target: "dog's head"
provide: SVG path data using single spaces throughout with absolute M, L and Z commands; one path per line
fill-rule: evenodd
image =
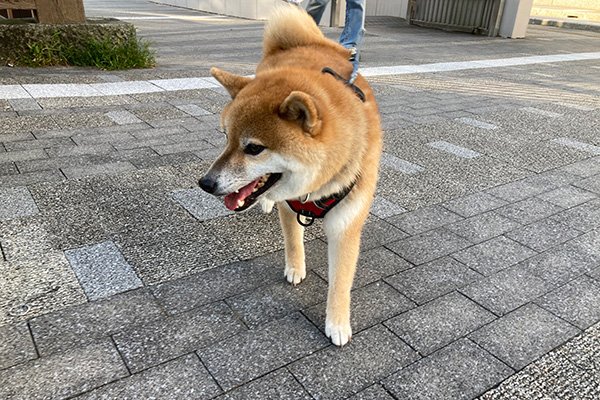
M 315 189 L 320 184 L 319 172 L 323 167 L 323 160 L 328 156 L 321 151 L 322 135 L 321 105 L 315 97 L 301 90 L 295 90 L 287 83 L 288 79 L 273 76 L 266 78 L 251 78 L 239 76 L 213 68 L 210 72 L 228 91 L 233 99 L 225 108 L 221 116 L 221 126 L 227 138 L 226 148 L 199 182 L 201 189 L 216 196 L 223 196 L 226 208 L 236 211 L 247 210 L 261 199 L 270 202 L 277 202 L 301 196 Z

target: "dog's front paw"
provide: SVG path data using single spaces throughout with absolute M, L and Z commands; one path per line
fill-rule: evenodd
M 328 318 L 326 320 L 325 332 L 327 337 L 329 337 L 334 345 L 339 346 L 343 346 L 348 343 L 351 339 L 352 335 L 352 331 L 351 326 L 349 322 L 340 322 L 336 323 Z
M 299 268 L 289 267 L 286 265 L 284 272 L 285 277 L 288 282 L 294 285 L 296 285 L 302 282 L 306 277 L 306 269 L 304 268 Z

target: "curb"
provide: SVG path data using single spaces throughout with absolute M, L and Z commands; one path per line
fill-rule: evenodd
M 538 17 L 531 17 L 528 24 L 533 25 L 549 26 L 568 29 L 584 30 L 587 31 L 600 32 L 600 23 L 597 23 L 589 21 L 577 21 L 561 19 L 557 19 Z

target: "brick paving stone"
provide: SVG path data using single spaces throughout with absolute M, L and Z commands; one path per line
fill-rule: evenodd
M 132 132 L 131 133 L 136 139 L 143 140 L 162 137 L 167 137 L 178 134 L 189 132 L 185 128 L 178 126 L 172 126 L 168 127 L 147 129 L 143 129 Z
M 552 219 L 575 229 L 586 232 L 600 226 L 600 200 L 596 199 L 569 209 L 557 214 L 552 217 Z
M 43 149 L 30 149 L 32 150 L 10 151 L 0 153 L 0 163 L 22 161 L 40 159 L 49 157 Z
M 555 288 L 555 285 L 538 277 L 528 268 L 526 264 L 519 264 L 500 271 L 482 280 L 473 283 L 459 290 L 471 299 L 498 315 L 503 315 L 544 294 Z
M 563 210 L 564 208 L 534 197 L 527 199 L 498 208 L 495 212 L 500 215 L 513 220 L 521 224 L 528 224 L 555 214 Z
M 4 188 L 0 187 L 0 220 L 4 220 L 35 215 L 39 213 L 39 210 L 29 191 L 24 187 Z
M 76 134 L 70 137 L 77 145 L 92 145 L 104 143 L 127 141 L 132 141 L 136 139 L 131 132 L 127 131 L 122 132 L 116 131 L 118 132 L 113 132 L 98 134 L 94 132 L 93 134 L 88 133 Z
M 73 349 L 47 357 L 43 357 L 8 369 L 0 372 L 0 398 L 30 400 L 67 398 L 95 388 L 128 375 L 128 372 L 116 349 L 112 343 L 108 341 L 80 348 Z
M 577 334 L 579 330 L 570 324 L 534 304 L 528 304 L 500 318 L 470 335 L 469 338 L 510 366 L 515 370 L 519 370 L 528 364 Z
M 182 104 L 175 107 L 182 111 L 192 116 L 198 116 L 211 115 L 213 114 L 209 111 L 202 108 L 197 105 L 193 104 Z
M 408 262 L 389 250 L 383 247 L 377 247 L 373 249 L 361 252 L 359 258 L 355 276 L 353 284 L 353 288 L 358 288 L 377 281 L 385 277 L 390 276 L 414 266 Z M 327 254 L 325 252 L 322 258 L 323 261 L 314 268 L 314 271 L 320 275 L 324 280 L 328 281 L 328 275 Z
M 289 366 L 290 370 L 299 381 L 314 398 L 327 399 L 336 399 L 345 398 L 375 383 L 384 377 L 415 361 L 419 358 L 418 354 L 383 326 L 378 325 L 353 337 L 352 342 L 342 349 L 332 346 L 315 354 L 309 356 Z
M 597 198 L 598 196 L 591 192 L 569 185 L 545 193 L 538 196 L 540 198 L 553 204 L 566 208 L 570 208 Z
M 44 170 L 34 172 L 3 176 L 0 182 L 0 186 L 7 187 L 29 186 L 37 183 L 46 182 L 54 182 L 63 181 L 65 178 L 61 172 L 57 170 Z
M 485 351 L 468 339 L 460 339 L 444 348 L 420 360 L 388 378 L 384 382 L 385 387 L 398 398 L 431 400 L 440 399 L 463 399 L 468 400 L 501 382 L 513 373 L 512 369 Z
M 106 113 L 106 116 L 119 125 L 131 124 L 135 124 L 143 122 L 132 113 L 128 111 L 123 110 L 121 111 L 113 111 Z
M 422 304 L 470 283 L 482 277 L 483 276 L 461 263 L 449 257 L 445 257 L 416 267 L 387 278 L 385 280 L 396 289 L 418 304 Z
M 188 310 L 192 308 L 218 300 L 249 291 L 265 284 L 279 280 L 283 281 L 283 272 L 284 268 L 283 255 L 279 253 L 274 253 L 269 255 L 256 258 L 252 260 L 242 261 L 211 269 L 176 280 L 170 281 L 150 287 L 150 289 L 162 305 L 171 313 L 176 313 Z
M 600 194 L 600 174 L 597 174 L 586 179 L 578 182 L 574 184 L 574 185 L 578 187 L 595 193 Z
M 555 290 L 536 300 L 535 303 L 565 320 L 582 329 L 586 329 L 593 324 L 600 321 L 600 282 L 594 280 L 584 275 Z
M 85 293 L 90 300 L 96 300 L 143 286 L 141 281 L 132 268 L 123 257 L 116 245 L 111 241 L 108 241 L 96 244 L 66 251 L 65 254 L 71 265 Z
M 586 159 L 575 163 L 564 166 L 560 168 L 563 171 L 585 178 L 590 177 L 594 175 L 600 174 L 600 157 L 594 157 L 592 158 Z
M 163 156 L 159 156 L 154 152 L 154 156 L 150 157 L 135 159 L 131 159 L 130 161 L 135 167 L 139 169 L 159 167 L 173 165 L 188 163 L 199 163 L 201 160 L 201 158 L 193 153 L 179 153 L 171 154 Z
M 378 217 L 382 219 L 388 218 L 400 214 L 404 213 L 408 210 L 380 196 L 375 196 L 371 209 L 371 213 Z
M 198 351 L 201 359 L 212 375 L 224 390 L 231 389 L 314 352 L 328 345 L 329 341 L 311 323 L 298 313 L 294 313 L 288 317 L 268 323 L 258 329 L 245 332 Z
M 199 188 L 194 188 L 192 189 L 184 189 L 178 190 L 172 193 L 173 199 L 199 220 L 202 221 L 226 215 L 231 215 L 234 211 L 229 211 L 223 204 L 222 200 L 211 195 Z
M 481 192 L 466 196 L 443 203 L 442 206 L 453 212 L 468 218 L 485 212 L 493 210 L 507 204 L 507 202 L 484 192 Z
M 385 221 L 377 218 L 370 218 L 365 225 L 362 232 L 361 241 L 361 249 L 362 251 L 378 247 L 384 244 L 392 242 L 401 239 L 405 238 L 409 235 Z
M 136 372 L 161 363 L 209 345 L 219 340 L 232 336 L 241 331 L 246 329 L 226 304 L 219 302 L 183 313 L 176 316 L 127 329 L 113 335 L 114 340 L 130 371 Z
M 431 230 L 463 219 L 462 217 L 440 206 L 433 206 L 431 207 L 424 208 L 387 219 L 387 221 L 396 226 L 405 232 L 411 235 Z
M 301 284 L 294 286 L 283 280 L 257 289 L 251 292 L 232 297 L 226 300 L 232 309 L 245 323 L 249 327 L 253 329 L 258 326 L 289 314 L 294 311 L 307 308 L 311 306 L 324 301 L 327 296 L 327 285 L 322 279 L 310 271 L 306 278 Z
M 0 176 L 11 175 L 18 174 L 19 172 L 14 162 L 8 162 L 6 163 L 0 163 Z M 3 151 L 1 147 L 0 148 L 0 153 L 4 152 Z
M 500 236 L 452 254 L 452 257 L 480 273 L 486 276 L 513 265 L 537 254 L 534 250 L 528 248 L 504 236 Z
M 212 145 L 207 142 L 203 140 L 198 140 L 194 141 L 191 141 L 180 143 L 160 145 L 155 145 L 151 146 L 159 155 L 163 155 L 177 153 L 181 152 L 196 151 L 204 150 L 213 147 Z
M 65 167 L 61 168 L 62 171 L 68 179 L 76 179 L 98 175 L 111 174 L 119 174 L 125 172 L 136 170 L 135 166 L 129 162 L 125 161 L 117 161 L 108 163 L 91 165 L 87 165 L 75 167 Z
M 537 176 L 533 176 L 522 180 L 505 184 L 494 188 L 487 191 L 487 193 L 507 201 L 512 202 L 519 201 L 557 188 L 560 184 L 551 180 L 541 179 Z
M 446 228 L 452 232 L 461 236 L 469 240 L 474 243 L 478 243 L 506 233 L 521 226 L 520 224 L 499 214 L 495 211 L 490 211 L 458 222 L 447 225 Z
M 536 276 L 553 285 L 562 285 L 584 274 L 592 271 L 600 265 L 600 254 L 594 254 L 587 251 L 576 243 L 572 241 L 558 246 L 528 260 L 524 263 L 526 269 Z
M 167 400 L 190 399 L 209 399 L 222 392 L 212 379 L 200 361 L 196 354 L 190 354 L 114 382 L 74 398 L 82 400 L 102 399 L 106 400 L 119 399 L 163 399 Z
M 14 99 L 8 100 L 13 109 L 18 112 L 22 111 L 37 110 L 41 110 L 42 108 L 36 100 L 31 98 L 26 98 L 22 99 Z
M 375 282 L 352 291 L 351 308 L 351 323 L 354 334 L 372 326 L 415 307 L 415 304 L 403 295 L 384 282 Z M 304 314 L 325 333 L 326 302 L 314 306 L 304 310 Z
M 18 141 L 29 141 L 35 139 L 35 137 L 29 132 L 15 132 L 17 133 L 7 134 L 2 134 L 0 137 L 0 143 L 9 144 L 7 143 Z
M 385 390 L 379 383 L 375 385 L 371 386 L 349 398 L 351 400 L 392 400 L 395 398 Z
M 19 323 L 12 325 L 6 325 L 0 326 L 0 336 L 2 339 L 0 342 L 0 370 L 37 358 L 37 353 L 28 327 L 26 323 Z
M 243 400 L 250 399 L 273 400 L 311 400 L 312 398 L 306 391 L 286 369 L 281 369 L 267 375 L 231 391 L 222 396 L 218 397 L 219 400 Z
M 494 320 L 495 316 L 461 294 L 453 292 L 391 319 L 384 324 L 421 354 L 426 355 L 431 353 L 461 337 L 465 336 L 482 326 Z
M 50 157 L 54 158 L 57 157 L 64 157 L 80 155 L 91 154 L 100 155 L 104 155 L 115 151 L 115 148 L 109 144 L 103 143 L 101 144 L 88 145 L 74 146 L 69 146 L 53 147 L 46 149 L 46 151 Z
M 444 228 L 437 228 L 437 229 L 388 244 L 385 246 L 413 264 L 421 264 L 444 256 L 462 249 L 468 247 L 471 243 L 462 237 L 455 234 Z
M 543 251 L 549 248 L 579 236 L 581 232 L 555 220 L 551 219 L 545 219 L 517 229 L 507 233 L 506 236 L 520 243 L 537 251 Z
M 49 313 L 32 319 L 29 323 L 39 352 L 42 356 L 95 342 L 107 337 L 111 334 L 136 325 L 153 320 L 163 318 L 164 314 L 154 298 L 150 295 L 145 288 L 113 296 L 104 300 L 84 304 Z

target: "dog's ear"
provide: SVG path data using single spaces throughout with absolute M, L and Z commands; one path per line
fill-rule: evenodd
M 220 83 L 222 84 L 229 93 L 233 100 L 237 95 L 248 83 L 252 81 L 252 78 L 245 77 L 233 74 L 219 69 L 213 66 L 210 71 L 211 75 Z
M 313 136 L 319 133 L 321 126 L 321 122 L 316 104 L 313 98 L 309 95 L 303 92 L 297 91 L 293 91 L 283 102 L 280 106 L 279 113 L 283 119 L 298 122 L 305 132 Z

